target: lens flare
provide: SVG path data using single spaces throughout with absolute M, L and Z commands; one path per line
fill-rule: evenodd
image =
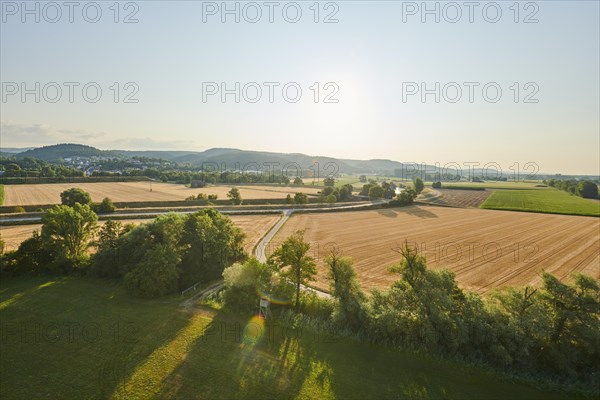
M 242 338 L 244 343 L 248 345 L 255 345 L 260 343 L 266 334 L 265 319 L 259 315 L 255 315 L 250 319 L 244 327 L 242 331 Z

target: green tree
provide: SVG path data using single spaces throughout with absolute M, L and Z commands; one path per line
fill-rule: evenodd
M 290 194 L 287 194 L 286 199 L 286 204 L 293 204 L 294 202 L 294 200 Z
M 341 201 L 346 201 L 350 199 L 352 197 L 353 187 L 351 184 L 345 184 L 339 189 L 338 200 Z
M 333 194 L 329 194 L 325 199 L 326 202 L 330 204 L 336 203 L 337 201 L 337 197 Z
M 369 196 L 369 192 L 372 187 L 377 186 L 377 184 L 373 184 L 369 183 L 364 185 L 359 193 L 359 195 L 365 196 Z
M 308 253 L 311 245 L 304 240 L 304 231 L 296 231 L 293 235 L 287 238 L 273 253 L 268 259 L 268 263 L 277 269 L 283 277 L 292 281 L 296 289 L 295 300 L 295 305 L 296 311 L 299 311 L 300 305 L 300 287 L 307 284 L 309 281 L 313 281 L 317 272 L 315 261 Z
M 327 258 L 325 262 L 329 268 L 328 275 L 330 282 L 332 296 L 337 300 L 335 317 L 353 328 L 358 328 L 367 321 L 367 312 L 365 307 L 367 298 L 364 293 L 360 288 L 355 272 L 353 268 L 351 259 L 342 257 L 334 251 Z
M 598 185 L 591 181 L 585 180 L 587 181 L 582 181 L 577 184 L 576 193 L 579 197 L 588 198 L 594 199 L 598 198 Z
M 166 245 L 162 244 L 147 250 L 135 269 L 127 273 L 124 278 L 124 284 L 135 295 L 146 298 L 155 298 L 167 295 L 176 292 L 178 281 L 178 275 L 177 265 L 179 262 L 179 254 Z
M 88 205 L 82 205 L 77 202 L 73 207 L 64 205 L 56 206 L 45 214 L 42 218 L 42 228 L 41 235 L 43 242 L 54 249 L 56 257 L 56 261 L 64 267 L 78 267 L 86 257 L 86 252 L 97 226 L 98 217 L 90 208 Z
M 304 185 L 303 179 L 300 177 L 296 177 L 293 182 L 294 185 Z
M 247 257 L 243 247 L 245 235 L 239 228 L 234 225 L 230 218 L 213 209 L 206 209 L 186 216 L 179 244 L 183 250 L 179 267 L 181 274 L 179 282 L 182 289 L 200 281 L 208 281 L 220 278 L 224 269 L 235 262 L 242 261 Z
M 545 272 L 542 275 L 542 288 L 541 299 L 551 317 L 551 327 L 547 335 L 542 341 L 542 359 L 552 368 L 562 374 L 579 374 L 594 368 L 600 356 L 600 349 L 596 343 L 600 343 L 600 288 L 597 281 L 591 277 L 576 273 L 573 277 L 574 284 L 570 285 L 562 282 L 552 275 Z
M 119 236 L 123 233 L 123 226 L 120 222 L 115 220 L 109 219 L 99 230 L 97 245 L 99 251 L 110 248 L 116 248 L 117 246 Z
M 367 177 L 364 175 L 360 175 L 359 177 L 359 181 L 362 183 L 366 183 L 367 181 Z
M 294 203 L 297 204 L 307 204 L 308 202 L 308 197 L 306 194 L 302 193 L 296 193 L 294 196 Z
M 395 199 L 388 204 L 393 207 L 398 206 L 405 206 L 412 205 L 417 195 L 416 191 L 412 188 L 406 188 L 401 191 L 399 195 L 397 195 Z
M 125 229 L 119 234 L 114 247 L 110 246 L 102 247 L 94 256 L 93 270 L 97 275 L 118 278 L 122 278 L 128 273 L 138 267 L 148 251 L 158 246 L 165 246 L 179 255 L 182 251 L 180 244 L 186 215 L 170 213 L 162 215 L 148 223 L 138 225 L 132 228 Z
M 335 186 L 335 178 L 331 177 L 327 177 L 323 179 L 323 182 L 324 186 L 329 186 L 331 187 Z
M 238 188 L 234 187 L 227 193 L 227 196 L 231 201 L 233 205 L 241 205 L 243 201 L 240 192 Z
M 225 289 L 223 295 L 223 299 L 225 306 L 238 311 L 250 312 L 256 310 L 259 304 L 260 294 L 264 295 L 272 292 L 271 282 L 272 270 L 265 264 L 261 263 L 254 258 L 252 258 L 243 263 L 236 263 L 224 269 L 223 274 Z
M 21 243 L 16 251 L 7 253 L 2 258 L 3 263 L 1 271 L 12 275 L 33 274 L 48 271 L 48 267 L 53 263 L 54 255 L 51 248 L 48 248 L 43 241 L 41 236 L 38 231 L 33 231 L 32 236 Z
M 442 187 L 442 183 L 439 181 L 437 181 L 432 183 L 432 188 L 440 188 Z
M 105 197 L 100 204 L 93 204 L 93 208 L 96 213 L 102 214 L 106 214 L 113 213 L 116 209 L 111 199 L 107 197 Z
M 414 190 L 415 190 L 417 194 L 419 194 L 423 191 L 424 187 L 424 184 L 421 178 L 415 178 L 413 182 L 414 186 Z
M 89 193 L 79 188 L 72 188 L 62 192 L 60 195 L 62 204 L 72 207 L 77 203 L 84 205 L 91 203 L 91 197 Z
M 380 199 L 382 198 L 384 194 L 384 189 L 380 186 L 378 186 L 374 185 L 376 186 L 371 186 L 369 190 L 368 195 L 371 200 Z

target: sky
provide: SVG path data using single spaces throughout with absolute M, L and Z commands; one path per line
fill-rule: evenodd
M 123 2 L 75 2 L 72 9 L 62 3 L 2 1 L 0 9 L 1 147 L 30 147 L 67 142 L 87 144 L 104 149 L 164 150 L 202 150 L 221 147 L 362 159 L 382 158 L 406 162 L 499 164 L 504 170 L 535 162 L 541 172 L 571 174 L 600 174 L 600 10 L 598 1 L 476 2 L 467 7 L 464 2 L 341 1 L 255 2 L 145 1 Z

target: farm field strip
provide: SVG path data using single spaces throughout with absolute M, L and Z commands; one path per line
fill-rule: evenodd
M 230 216 L 234 224 L 242 230 L 247 235 L 243 246 L 249 254 L 262 237 L 277 221 L 280 217 L 279 215 L 272 214 L 268 215 L 234 215 Z M 41 224 L 33 225 L 21 225 L 0 227 L 0 236 L 5 243 L 5 251 L 15 250 L 19 245 L 23 241 L 31 236 L 33 231 L 40 231 Z M 129 220 L 120 220 L 121 224 L 133 223 L 134 225 L 151 222 L 153 219 L 133 219 Z M 99 225 L 103 225 L 106 221 L 99 221 Z
M 494 192 L 481 206 L 481 208 L 503 210 L 540 212 L 564 214 L 595 216 L 600 216 L 600 202 L 590 199 L 585 199 L 557 189 L 549 188 L 541 190 L 499 190 Z
M 592 217 L 582 217 L 528 213 L 511 213 L 487 210 L 413 206 L 405 208 L 370 211 L 322 214 L 316 215 L 293 215 L 275 237 L 270 250 L 296 230 L 304 229 L 306 239 L 312 244 L 319 271 L 315 286 L 321 289 L 329 289 L 323 260 L 331 246 L 335 245 L 346 255 L 355 259 L 355 268 L 362 286 L 367 289 L 388 287 L 398 276 L 388 271 L 389 267 L 399 261 L 400 256 L 393 250 L 407 241 L 411 244 L 417 244 L 423 251 L 431 268 L 448 268 L 456 273 L 459 284 L 463 287 L 483 292 L 506 285 L 538 284 L 539 272 L 543 269 L 564 279 L 573 272 L 583 272 L 600 279 L 600 219 Z
M 449 189 L 445 189 L 427 189 L 430 196 L 419 199 L 421 201 L 461 208 L 479 208 L 484 201 L 491 195 L 492 191 L 488 190 L 471 190 Z M 437 197 L 430 197 L 432 195 L 440 195 Z
M 218 195 L 218 199 L 227 199 L 227 193 L 234 185 L 212 186 L 201 188 L 191 188 L 181 185 L 158 182 L 111 182 L 107 183 L 75 183 L 4 185 L 5 197 L 4 206 L 56 204 L 60 203 L 60 192 L 73 187 L 78 187 L 90 193 L 93 201 L 98 202 L 108 196 L 114 202 L 153 201 L 181 201 L 189 196 L 201 193 Z M 308 187 L 283 187 L 261 186 L 248 186 L 238 185 L 243 199 L 284 199 L 288 193 L 292 195 L 300 191 L 307 194 L 316 195 L 321 189 Z
M 442 188 L 455 187 L 459 188 L 462 187 L 466 187 L 476 189 L 480 188 L 485 189 L 527 189 L 534 190 L 545 189 L 545 187 L 537 186 L 544 184 L 540 181 L 520 181 L 516 182 L 512 181 L 486 181 L 484 182 L 442 182 Z M 433 182 L 426 182 L 429 187 Z

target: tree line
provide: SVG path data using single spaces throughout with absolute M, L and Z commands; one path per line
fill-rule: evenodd
M 549 179 L 542 182 L 547 185 L 580 197 L 593 199 L 597 199 L 599 195 L 598 189 L 598 185 L 594 182 L 589 180 L 578 180 L 570 179 L 572 180 Z
M 225 267 L 248 258 L 243 246 L 245 235 L 228 217 L 211 208 L 185 215 L 173 213 L 161 216 L 151 222 L 135 226 L 130 224 L 124 225 L 118 221 L 110 220 L 100 227 L 96 211 L 101 212 L 102 208 L 112 204 L 108 198 L 98 204 L 92 204 L 89 194 L 76 187 L 61 193 L 61 203 L 48 211 L 42 218 L 41 232 L 34 231 L 31 237 L 23 241 L 15 251 L 1 252 L 0 275 L 5 277 L 27 274 L 90 274 L 94 276 L 119 279 L 133 295 L 150 298 L 173 294 L 196 283 L 220 279 Z
M 320 299 L 300 288 L 314 280 L 316 272 L 315 260 L 309 255 L 310 245 L 304 240 L 302 231 L 298 231 L 280 245 L 264 264 L 253 258 L 224 269 L 225 290 L 221 297 L 224 306 L 237 312 L 256 312 L 260 298 L 271 300 L 275 316 L 285 316 L 291 307 L 296 314 L 330 328 L 370 342 L 401 347 L 481 364 L 503 371 L 557 383 L 566 383 L 585 392 L 598 394 L 600 379 L 600 286 L 592 277 L 576 273 L 568 284 L 545 272 L 541 272 L 541 285 L 500 289 L 486 296 L 460 289 L 452 271 L 428 269 L 425 258 L 407 244 L 397 249 L 400 261 L 389 269 L 399 277 L 389 288 L 373 290 L 368 296 L 360 287 L 352 260 L 333 250 L 325 260 L 332 299 Z

